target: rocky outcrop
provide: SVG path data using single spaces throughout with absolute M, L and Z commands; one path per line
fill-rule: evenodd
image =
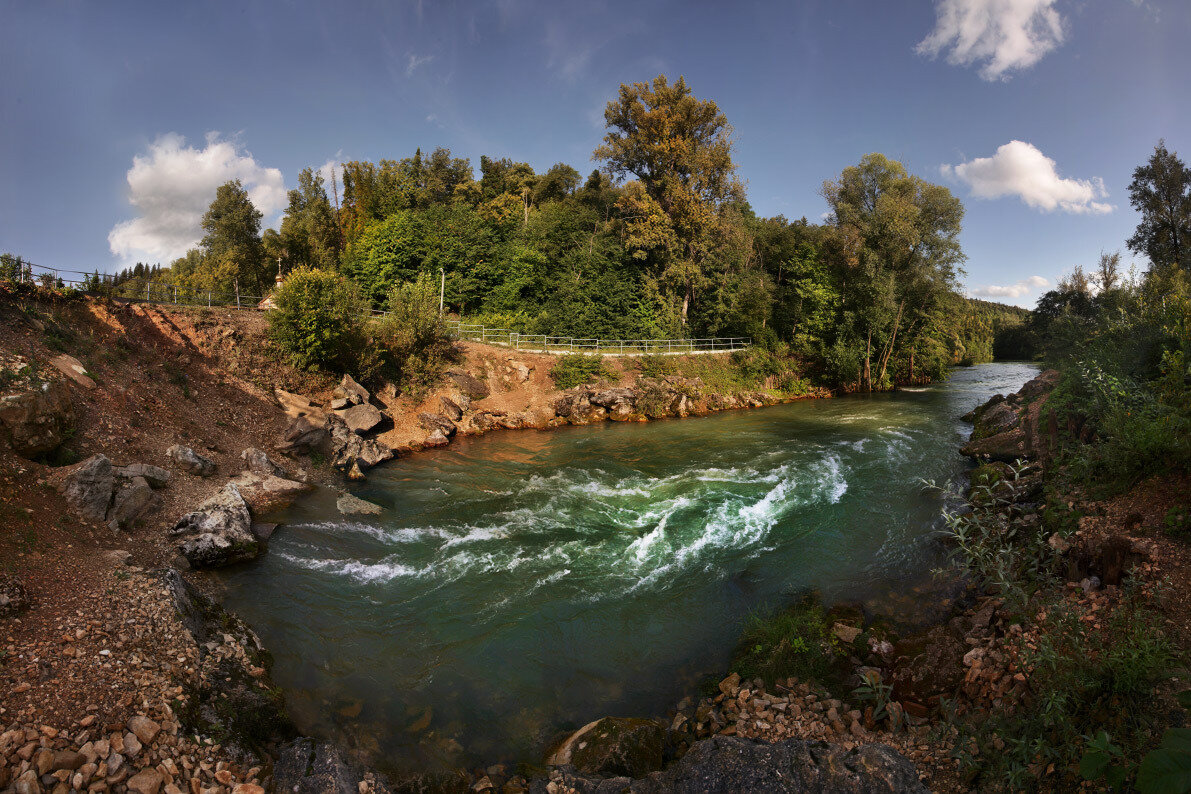
M 734 737 L 716 736 L 695 743 L 681 759 L 665 770 L 637 778 L 621 777 L 602 778 L 585 776 L 570 767 L 563 767 L 555 780 L 540 778 L 533 781 L 530 790 L 533 794 L 572 789 L 583 794 L 630 791 L 634 794 L 660 794 L 672 792 L 708 794 L 756 794 L 773 792 L 883 794 L 927 792 L 911 762 L 888 745 L 870 744 L 849 751 L 837 745 L 792 739 L 772 744 Z
M 1044 422 L 1046 402 L 1050 392 L 1058 382 L 1059 372 L 1048 369 L 1025 384 L 1018 392 L 1007 397 L 997 395 L 968 414 L 963 418 L 975 422 L 971 440 L 961 448 L 961 453 L 981 461 L 997 461 L 1011 463 L 1019 459 L 1043 461 L 1050 456 L 1052 443 Z
M 457 431 L 457 427 L 452 420 L 440 414 L 434 414 L 427 412 L 418 413 L 418 420 L 423 428 L 432 433 L 439 431 L 448 438 L 454 435 Z
M 257 515 L 281 509 L 290 505 L 301 495 L 314 489 L 313 485 L 270 475 L 253 472 L 246 472 L 232 481 L 252 513 Z
M 242 451 L 241 456 L 245 470 L 257 474 L 287 479 L 291 478 L 286 469 L 276 462 L 264 451 L 254 447 L 249 447 Z
M 116 479 L 111 462 L 104 454 L 96 454 L 78 464 L 71 466 L 66 474 L 61 491 L 68 504 L 84 517 L 101 522 L 105 520 L 115 486 Z
M 293 418 L 277 443 L 277 449 L 292 454 L 329 454 L 331 447 L 331 433 L 326 415 L 319 416 L 301 415 Z
M 472 400 L 481 400 L 491 395 L 491 390 L 487 383 L 463 371 L 454 370 L 447 373 L 448 377 L 454 382 L 460 391 Z
M 19 455 L 30 458 L 51 452 L 73 435 L 77 422 L 77 418 L 69 388 L 64 382 L 56 381 L 40 384 L 27 391 L 0 397 L 0 425 L 6 432 L 7 440 L 13 450 Z
M 183 516 L 170 531 L 170 535 L 181 540 L 177 550 L 191 568 L 207 568 L 220 567 L 255 558 L 260 552 L 260 543 L 251 531 L 252 523 L 248 506 L 234 483 L 229 483 L 218 493 L 195 510 Z
M 113 529 L 130 529 L 140 517 L 159 508 L 162 503 L 162 498 L 154 490 L 146 478 L 138 476 L 122 481 L 121 486 L 115 492 L 107 516 L 108 525 Z
M 189 447 L 176 444 L 167 449 L 166 455 L 173 463 L 184 471 L 194 476 L 207 477 L 215 473 L 216 465 L 214 461 L 199 454 Z
M 546 763 L 555 766 L 569 765 L 582 774 L 600 777 L 614 777 L 618 776 L 639 777 L 661 769 L 665 759 L 666 727 L 655 720 L 636 718 L 604 718 L 589 723 L 568 737 Z
M 351 431 L 362 436 L 366 435 L 380 426 L 384 420 L 384 415 L 375 407 L 367 403 L 362 403 L 343 410 L 336 412 Z
M 350 375 L 345 374 L 340 383 L 334 391 L 333 396 L 336 399 L 345 400 L 347 404 L 354 405 L 368 404 L 371 398 L 370 392 L 357 382 Z
M 443 413 L 454 422 L 459 422 L 463 419 L 464 408 L 456 402 L 445 396 L 440 396 L 440 403 L 443 409 Z
M 163 468 L 149 464 L 139 463 L 134 463 L 125 466 L 115 467 L 114 472 L 118 477 L 130 480 L 137 477 L 144 478 L 152 488 L 165 488 L 171 476 L 169 471 Z
M 328 422 L 332 451 L 332 464 L 337 468 L 348 473 L 353 478 L 363 478 L 363 472 L 390 459 L 394 456 L 393 450 L 374 439 L 366 439 L 351 431 L 336 414 L 328 416 Z

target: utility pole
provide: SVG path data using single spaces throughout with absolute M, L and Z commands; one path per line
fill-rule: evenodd
M 440 288 L 440 317 L 444 317 L 444 307 L 445 285 L 445 270 L 441 267 L 439 268 L 441 277 Z

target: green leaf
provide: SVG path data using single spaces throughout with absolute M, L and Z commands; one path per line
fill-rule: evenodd
M 1178 693 L 1176 698 L 1180 706 L 1186 709 L 1191 709 L 1191 690 L 1185 690 Z
M 1110 757 L 1105 753 L 1098 749 L 1095 749 L 1085 752 L 1080 761 L 1079 766 L 1080 772 L 1083 778 L 1090 781 L 1100 779 L 1104 774 L 1110 762 Z
M 1159 748 L 1147 754 L 1140 765 L 1136 788 L 1143 794 L 1184 794 L 1191 790 L 1191 753 L 1163 748 Z

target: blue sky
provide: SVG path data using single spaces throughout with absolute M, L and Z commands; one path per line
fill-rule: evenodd
M 273 225 L 301 168 L 350 159 L 399 158 L 443 144 L 478 167 L 480 154 L 527 161 L 540 171 L 561 160 L 587 173 L 603 131 L 602 109 L 621 83 L 684 75 L 697 96 L 717 101 L 735 128 L 735 159 L 757 213 L 818 220 L 826 208 L 818 187 L 869 152 L 881 151 L 927 179 L 947 185 L 964 200 L 968 283 L 971 292 L 1027 305 L 1074 264 L 1094 265 L 1100 251 L 1121 249 L 1137 221 L 1126 192 L 1133 168 L 1145 161 L 1160 136 L 1186 160 L 1191 154 L 1191 46 L 1191 4 L 1183 0 L 919 0 L 913 1 L 544 3 L 524 0 L 442 3 L 34 3 L 0 0 L 0 248 L 47 266 L 103 270 L 138 260 L 167 262 L 197 238 L 197 220 L 221 181 L 242 177 Z

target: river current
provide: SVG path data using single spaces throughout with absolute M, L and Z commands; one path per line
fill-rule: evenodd
M 499 433 L 457 440 L 445 449 L 404 458 L 373 471 L 355 494 L 386 508 L 380 516 L 342 517 L 331 493 L 319 493 L 276 517 L 283 523 L 262 559 L 223 574 L 227 605 L 253 625 L 275 657 L 274 675 L 301 730 L 337 738 L 391 769 L 422 769 L 504 761 L 539 761 L 545 745 L 561 731 L 600 717 L 661 715 L 703 676 L 723 671 L 745 616 L 754 608 L 783 605 L 812 588 L 829 601 L 847 599 L 909 610 L 939 558 L 940 496 L 923 488 L 922 480 L 958 480 L 969 465 L 956 452 L 971 428 L 958 417 L 994 394 L 1014 391 L 1036 372 L 1029 364 L 996 363 L 955 370 L 950 380 L 924 389 L 803 402 L 692 419 Z

